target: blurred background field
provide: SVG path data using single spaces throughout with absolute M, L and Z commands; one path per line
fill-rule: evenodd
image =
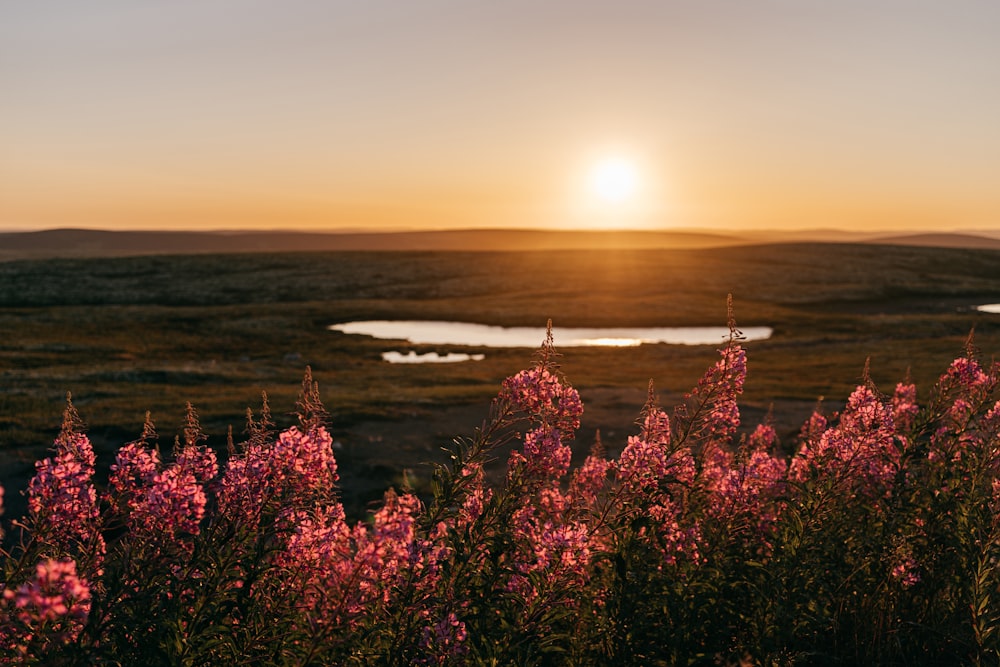
M 986 361 L 1000 351 L 1000 316 L 975 311 L 976 305 L 1000 301 L 1000 250 L 835 243 L 779 243 L 704 248 L 516 251 L 387 251 L 251 253 L 16 259 L 0 263 L 0 478 L 11 513 L 16 514 L 35 460 L 45 455 L 58 429 L 67 391 L 82 415 L 105 467 L 117 447 L 138 436 L 147 409 L 158 427 L 161 448 L 169 451 L 189 400 L 197 408 L 211 444 L 224 450 L 227 427 L 240 441 L 247 407 L 257 410 L 265 390 L 279 426 L 290 425 L 304 368 L 310 365 L 330 415 L 347 507 L 356 516 L 390 484 L 427 485 L 427 462 L 445 459 L 441 448 L 478 425 L 504 378 L 532 364 L 533 350 L 396 344 L 327 330 L 332 323 L 373 319 L 455 320 L 497 325 L 543 326 L 549 317 L 558 326 L 725 326 L 727 293 L 734 296 L 737 325 L 774 327 L 771 340 L 748 343 L 749 375 L 743 402 L 745 427 L 751 428 L 772 409 L 783 447 L 792 451 L 799 426 L 823 396 L 825 411 L 837 410 L 860 379 L 867 358 L 876 384 L 887 393 L 909 372 L 924 398 L 941 372 L 963 349 L 971 329 Z M 586 407 L 575 453 L 582 461 L 598 428 L 609 451 L 618 451 L 632 432 L 651 378 L 664 407 L 675 405 L 717 358 L 716 346 L 645 345 L 637 348 L 577 348 L 560 350 L 562 370 L 581 393 Z M 388 350 L 485 353 L 485 361 L 451 364 L 395 365 L 382 361 L 381 352 Z

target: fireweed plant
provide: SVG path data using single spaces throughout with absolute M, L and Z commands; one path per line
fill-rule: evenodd
M 670 415 L 658 405 L 652 387 L 640 419 L 617 459 L 607 458 L 598 439 L 584 464 L 571 471 L 571 448 L 584 406 L 559 371 L 550 334 L 532 367 L 506 379 L 482 426 L 450 449 L 450 463 L 436 467 L 432 497 L 425 503 L 407 489 L 389 490 L 380 509 L 352 526 L 337 496 L 338 469 L 316 384 L 307 368 L 295 427 L 276 433 L 266 400 L 257 416 L 248 410 L 246 442 L 232 444 L 222 463 L 208 447 L 192 406 L 170 455 L 162 455 L 149 416 L 141 436 L 118 451 L 106 485 L 94 485 L 94 452 L 70 401 L 52 456 L 38 463 L 27 492 L 27 514 L 7 525 L 11 550 L 0 555 L 0 659 L 5 664 L 165 665 L 519 665 L 861 664 L 997 664 L 1000 651 L 998 544 L 1000 537 L 1000 404 L 997 400 L 998 365 L 982 366 L 970 345 L 940 378 L 925 406 L 917 406 L 915 386 L 904 380 L 885 396 L 866 378 L 838 413 L 815 412 L 803 428 L 792 459 L 778 456 L 776 432 L 768 423 L 740 431 L 739 399 L 746 374 L 746 355 L 731 319 L 731 335 L 718 360 Z M 488 485 L 483 465 L 514 440 L 505 479 Z

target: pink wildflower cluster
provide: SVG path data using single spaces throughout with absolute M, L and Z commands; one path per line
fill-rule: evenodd
M 338 467 L 315 384 L 308 375 L 299 426 L 272 432 L 267 410 L 221 467 L 189 408 L 183 436 L 166 462 L 149 443 L 153 426 L 116 453 L 104 495 L 93 489 L 95 455 L 87 437 L 67 427 L 29 484 L 27 520 L 14 554 L 0 553 L 0 661 L 57 664 L 68 656 L 101 664 L 507 664 L 686 664 L 694 654 L 749 636 L 759 648 L 799 639 L 772 629 L 796 627 L 808 649 L 845 625 L 856 637 L 882 622 L 913 656 L 926 651 L 929 633 L 910 633 L 904 617 L 923 627 L 945 617 L 955 641 L 934 649 L 948 658 L 959 644 L 986 655 L 991 646 L 989 595 L 1000 586 L 1000 447 L 1000 411 L 995 378 L 971 359 L 957 360 L 940 381 L 938 401 L 921 410 L 913 384 L 902 381 L 889 399 L 867 381 L 853 391 L 839 415 L 812 414 L 790 465 L 778 452 L 778 434 L 770 421 L 741 433 L 737 400 L 746 374 L 746 353 L 733 341 L 671 417 L 649 397 L 638 432 L 625 440 L 618 456 L 606 456 L 600 437 L 584 463 L 573 471 L 571 446 L 583 412 L 579 396 L 546 361 L 505 381 L 490 423 L 456 446 L 451 465 L 438 467 L 433 494 L 390 490 L 364 520 L 349 520 L 337 491 Z M 506 441 L 521 438 L 502 483 L 489 485 L 483 467 Z M 846 640 L 839 634 L 824 647 L 832 653 Z
M 502 394 L 509 398 L 516 408 L 532 416 L 540 423 L 566 434 L 574 433 L 579 427 L 583 406 L 577 391 L 564 382 L 544 365 L 539 365 L 534 368 L 522 371 L 504 381 Z
M 766 547 L 771 533 L 777 522 L 782 506 L 778 499 L 786 490 L 787 461 L 771 454 L 776 444 L 776 434 L 773 427 L 767 424 L 760 424 L 750 436 L 746 446 L 734 454 L 720 448 L 713 448 L 706 457 L 702 473 L 702 479 L 711 494 L 706 512 L 731 531 L 739 528 L 741 523 L 750 522 L 758 533 L 757 539 Z
M 589 455 L 581 466 L 573 471 L 569 487 L 569 497 L 575 500 L 582 509 L 596 510 L 598 501 L 608 484 L 609 472 L 614 468 L 613 463 L 602 456 L 598 447 L 597 450 Z
M 413 493 L 398 494 L 391 490 L 386 495 L 383 505 L 373 515 L 371 539 L 364 547 L 372 549 L 376 553 L 379 564 L 378 569 L 393 578 L 401 569 L 416 564 L 411 561 L 416 559 L 416 521 L 422 510 L 422 504 Z
M 650 443 L 637 436 L 629 436 L 628 443 L 622 453 L 617 464 L 617 470 L 618 478 L 623 486 L 629 491 L 637 494 L 656 487 L 661 479 L 666 475 L 667 468 L 666 453 L 663 447 L 654 443 Z
M 514 559 L 507 590 L 516 593 L 529 603 L 539 598 L 540 593 L 530 581 L 530 575 L 544 572 L 549 582 L 562 582 L 563 587 L 581 586 L 586 580 L 586 572 L 591 556 L 591 535 L 586 525 L 573 517 L 570 498 L 560 490 L 563 477 L 569 472 L 572 451 L 567 442 L 574 438 L 583 409 L 578 393 L 548 368 L 545 362 L 505 380 L 502 392 L 517 410 L 524 412 L 534 427 L 524 435 L 522 451 L 512 452 L 509 464 L 509 476 L 523 471 L 529 485 L 522 489 L 522 503 L 512 517 L 517 552 Z M 591 500 L 596 497 L 598 480 L 593 477 L 588 493 Z
M 308 509 L 317 502 L 326 502 L 331 498 L 339 478 L 332 446 L 333 440 L 326 428 L 321 426 L 305 432 L 293 427 L 280 433 L 275 443 L 249 443 L 236 455 L 230 458 L 218 484 L 217 494 L 221 512 L 232 520 L 250 525 L 256 525 L 265 511 L 275 511 L 279 508 Z
M 563 443 L 563 436 L 561 431 L 543 426 L 532 430 L 525 434 L 523 445 L 523 454 L 529 475 L 540 478 L 560 477 L 568 471 L 572 454 L 570 447 Z
M 972 421 L 979 408 L 997 383 L 997 375 L 995 366 L 988 374 L 972 356 L 956 358 L 939 381 L 939 392 L 946 402 L 944 415 L 932 439 L 932 445 L 929 455 L 932 459 L 959 460 L 972 443 L 979 436 Z
M 37 564 L 34 577 L 14 589 L 4 588 L 2 592 L 2 606 L 0 610 L 0 649 L 11 655 L 29 657 L 31 652 L 51 650 L 54 645 L 63 645 L 76 639 L 86 623 L 91 607 L 91 592 L 88 583 L 78 576 L 75 562 L 71 560 L 59 560 L 47 559 Z
M 423 511 L 421 502 L 412 494 L 397 494 L 391 490 L 386 494 L 383 506 L 373 514 L 371 527 L 359 522 L 353 529 L 348 525 L 340 503 L 331 503 L 309 512 L 295 511 L 281 518 L 286 536 L 284 547 L 276 556 L 282 576 L 296 582 L 302 594 L 297 606 L 307 611 L 315 623 L 357 625 L 372 606 L 391 603 L 393 590 L 406 578 L 417 579 L 422 589 L 434 589 L 440 561 L 448 555 L 448 549 L 441 546 L 442 532 L 423 539 L 417 532 L 416 520 Z
M 695 479 L 695 462 L 690 450 L 684 446 L 672 452 L 670 422 L 668 416 L 660 408 L 649 406 L 644 417 L 641 436 L 628 436 L 628 441 L 615 466 L 617 479 L 623 490 L 630 494 L 638 494 L 651 491 L 667 482 L 683 485 L 690 485 Z
M 216 483 L 216 490 L 220 514 L 235 522 L 255 528 L 259 523 L 264 509 L 277 492 L 278 485 L 272 470 L 281 463 L 276 461 L 272 455 L 272 445 L 250 443 L 236 455 L 230 457 L 220 478 Z
M 702 531 L 701 524 L 685 518 L 683 514 L 682 505 L 667 498 L 661 498 L 659 502 L 652 504 L 648 510 L 652 523 L 652 528 L 642 527 L 639 532 L 639 538 L 649 538 L 658 546 L 663 558 L 662 565 L 657 565 L 661 570 L 663 566 L 675 566 L 682 560 L 695 564 L 702 562 L 701 546 L 702 542 Z
M 180 448 L 175 457 L 175 465 L 183 474 L 191 476 L 198 484 L 206 484 L 215 479 L 219 471 L 218 461 L 215 452 L 206 446 L 198 444 L 189 444 Z
M 685 516 L 683 509 L 696 476 L 696 464 L 690 449 L 686 447 L 672 448 L 670 420 L 661 409 L 652 405 L 647 405 L 640 436 L 629 436 L 627 444 L 614 466 L 618 488 L 616 499 L 623 508 L 640 507 L 651 520 L 650 525 L 640 528 L 640 536 L 649 535 L 660 548 L 665 564 L 674 565 L 682 554 L 693 562 L 698 562 L 701 532 L 697 520 Z
M 534 573 L 544 573 L 547 583 L 559 582 L 560 594 L 564 594 L 575 588 L 586 585 L 588 568 L 591 557 L 591 535 L 585 522 L 568 520 L 564 513 L 566 502 L 561 493 L 549 491 L 542 503 L 542 507 L 526 506 L 515 512 L 513 523 L 519 549 L 516 562 L 516 570 L 508 585 L 508 590 L 519 592 L 529 603 L 538 596 L 538 592 L 530 581 L 529 576 Z
M 192 444 L 180 448 L 170 465 L 163 466 L 156 451 L 148 448 L 141 440 L 125 446 L 117 453 L 109 481 L 110 503 L 125 513 L 126 522 L 133 531 L 147 536 L 162 544 L 173 544 L 179 535 L 197 535 L 205 514 L 208 498 L 204 488 L 219 472 L 215 453 L 202 445 Z
M 111 473 L 109 479 L 109 488 L 114 499 L 124 505 L 121 509 L 129 513 L 137 509 L 141 503 L 144 490 L 152 484 L 161 467 L 159 452 L 146 446 L 141 441 L 127 444 L 116 452 L 115 463 L 111 465 Z
M 956 358 L 950 365 L 942 379 L 942 384 L 949 388 L 955 387 L 964 389 L 968 392 L 975 394 L 979 393 L 990 384 L 990 376 L 985 372 L 977 361 L 969 356 Z
M 742 393 L 747 371 L 745 350 L 737 343 L 733 342 L 720 351 L 722 358 L 700 379 L 697 387 L 686 397 L 689 404 L 694 404 L 692 432 L 698 439 L 705 443 L 727 443 L 736 432 L 740 425 L 740 415 L 737 398 Z
M 851 395 L 837 425 L 820 430 L 825 420 L 815 415 L 811 421 L 807 439 L 793 461 L 791 468 L 793 477 L 799 481 L 816 474 L 833 475 L 859 492 L 877 495 L 888 492 L 900 467 L 902 443 L 896 434 L 892 408 L 867 385 L 859 385 Z
M 510 475 L 523 470 L 528 479 L 541 480 L 559 479 L 569 470 L 572 453 L 567 441 L 572 440 L 579 425 L 583 407 L 578 392 L 553 373 L 544 362 L 529 370 L 523 371 L 505 380 L 501 394 L 518 411 L 524 414 L 533 426 L 524 436 L 522 451 L 512 451 L 508 465 Z
M 167 540 L 172 540 L 178 534 L 197 534 L 204 515 L 207 498 L 201 485 L 193 474 L 175 463 L 155 475 L 143 499 L 129 516 L 133 529 L 153 535 L 157 534 Z
M 292 493 L 308 496 L 321 495 L 336 485 L 339 480 L 336 461 L 333 454 L 331 435 L 324 426 L 304 432 L 293 426 L 280 434 L 271 454 L 280 467 L 275 472 Z
M 95 455 L 90 441 L 84 434 L 64 433 L 56 442 L 56 455 L 36 463 L 36 474 L 28 484 L 28 521 L 36 536 L 44 541 L 46 554 L 58 557 L 90 555 L 90 568 L 99 569 L 105 550 L 104 539 L 100 531 L 100 513 L 96 491 L 93 482 Z

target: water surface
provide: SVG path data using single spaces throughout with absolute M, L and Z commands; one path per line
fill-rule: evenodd
M 388 340 L 404 340 L 414 344 L 457 345 L 480 347 L 539 347 L 545 340 L 547 330 L 543 327 L 502 327 L 449 321 L 398 321 L 379 320 L 351 322 L 333 325 L 328 329 L 349 334 L 360 334 Z M 579 347 L 583 346 L 614 347 L 637 346 L 643 344 L 662 343 L 680 345 L 721 344 L 729 338 L 728 327 L 663 327 L 641 328 L 579 328 L 553 327 L 553 334 L 556 347 Z M 764 340 L 772 335 L 771 327 L 748 327 L 741 330 L 747 340 Z
M 442 356 L 436 352 L 431 352 L 423 354 L 419 354 L 414 351 L 410 351 L 406 354 L 396 351 L 387 351 L 382 353 L 383 360 L 393 363 L 453 363 L 467 361 L 480 361 L 486 358 L 484 354 L 471 354 L 449 352 Z

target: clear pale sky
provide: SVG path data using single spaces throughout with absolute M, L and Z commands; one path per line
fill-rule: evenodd
M 993 0 L 698 0 L 624 1 L 332 0 L 328 2 L 231 0 L 35 0 L 3 3 L 0 13 L 0 231 L 73 226 L 115 229 L 548 227 L 950 229 L 1000 228 L 1000 2 Z M 600 202 L 586 182 L 594 162 L 615 155 L 633 164 L 639 181 L 634 195 L 621 202 Z

